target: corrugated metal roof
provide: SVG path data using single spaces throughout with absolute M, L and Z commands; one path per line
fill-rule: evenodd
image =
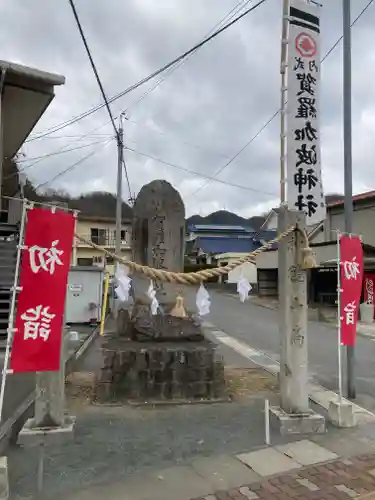
M 374 190 L 366 192 L 356 195 L 355 194 L 352 198 L 353 203 L 359 201 L 368 199 L 375 198 L 375 190 Z M 344 200 L 342 199 L 343 200 L 339 200 L 329 203 L 328 206 L 329 207 L 339 206 L 344 204 Z
M 202 237 L 198 237 L 195 241 L 195 248 L 198 248 L 205 253 L 209 254 L 234 253 L 247 253 L 253 251 L 261 245 L 259 243 L 252 240 L 253 239 L 233 238 L 228 238 Z
M 206 225 L 200 224 L 194 225 L 196 224 L 192 224 L 188 227 L 190 231 L 224 231 L 241 232 L 248 233 L 253 232 L 253 228 L 247 227 L 236 225 L 222 225 L 210 224 Z

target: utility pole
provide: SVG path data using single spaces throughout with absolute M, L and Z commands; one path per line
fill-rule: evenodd
M 352 108 L 351 61 L 351 0 L 342 0 L 343 22 L 343 128 L 344 150 L 344 207 L 345 229 L 345 233 L 352 233 L 353 209 L 352 188 Z M 355 384 L 355 375 L 354 371 L 355 365 L 355 350 L 354 346 L 347 346 L 347 395 L 349 399 L 355 399 L 356 395 Z
M 120 255 L 121 249 L 121 236 L 122 214 L 122 178 L 123 156 L 123 113 L 121 113 L 119 119 L 119 127 L 117 137 L 118 158 L 117 181 L 116 209 L 116 222 L 115 245 L 115 251 L 116 255 Z
M 121 112 L 119 119 L 119 127 L 117 135 L 118 162 L 117 177 L 117 183 L 116 206 L 116 219 L 115 242 L 115 255 L 121 255 L 121 237 L 122 215 L 122 178 L 123 156 L 123 118 L 124 114 Z M 114 299 L 113 308 L 114 317 L 117 318 L 119 309 L 119 299 L 115 300 Z

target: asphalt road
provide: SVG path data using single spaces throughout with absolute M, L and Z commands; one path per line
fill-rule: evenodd
M 247 302 L 243 305 L 238 298 L 225 295 L 219 292 L 210 290 L 211 302 L 211 312 L 205 318 L 232 337 L 244 342 L 253 348 L 264 352 L 276 359 L 279 360 L 280 342 L 278 327 L 278 312 Z M 327 326 L 323 323 L 315 322 L 308 322 L 308 350 L 309 370 L 313 380 L 327 388 L 337 391 L 338 382 L 337 377 L 337 333 L 334 328 Z M 358 337 L 356 348 L 356 373 L 357 403 L 375 412 L 375 341 L 368 338 Z M 236 362 L 241 363 L 237 355 Z

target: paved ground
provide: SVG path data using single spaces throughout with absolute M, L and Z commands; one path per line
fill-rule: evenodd
M 290 473 L 286 473 L 226 491 L 221 490 L 212 495 L 207 496 L 200 499 L 215 500 L 254 500 L 258 499 L 273 500 L 285 500 L 289 499 L 304 500 L 316 499 L 323 500 L 346 500 L 364 495 L 375 492 L 375 454 L 357 456 L 350 459 L 332 461 L 328 463 L 309 467 Z
M 329 427 L 327 435 L 312 437 L 312 442 L 341 457 L 370 453 L 372 457 L 364 459 L 356 458 L 350 463 L 335 459 L 335 464 L 318 466 L 314 469 L 306 469 L 306 459 L 292 458 L 298 465 L 298 469 L 287 473 L 284 468 L 281 477 L 273 468 L 271 477 L 258 466 L 276 464 L 280 461 L 265 456 L 241 461 L 239 455 L 256 452 L 264 447 L 264 421 L 263 408 L 265 393 L 231 403 L 160 408 L 98 407 L 84 403 L 73 408 L 78 417 L 74 442 L 48 447 L 45 468 L 45 499 L 62 498 L 69 500 L 95 500 L 107 496 L 113 500 L 188 500 L 194 498 L 206 498 L 210 500 L 237 500 L 263 498 L 282 500 L 287 498 L 332 500 L 351 498 L 362 492 L 375 490 L 375 478 L 368 472 L 375 468 L 375 425 L 367 425 L 355 430 L 347 431 Z M 248 303 L 242 304 L 236 299 L 211 291 L 212 311 L 207 319 L 236 339 L 277 359 L 279 347 L 277 313 Z M 311 369 L 317 381 L 336 390 L 336 338 L 334 330 L 318 323 L 309 323 L 309 356 Z M 12 498 L 16 500 L 26 499 L 34 492 L 38 449 L 31 447 L 23 448 L 17 447 L 9 451 L 9 464 Z M 358 386 L 361 402 L 370 408 L 375 409 L 375 384 L 371 378 L 375 368 L 375 347 L 371 339 L 359 338 L 358 343 Z M 226 345 L 219 344 L 227 365 L 240 367 L 253 366 L 248 359 Z M 94 353 L 84 360 L 84 369 L 91 369 L 98 362 Z M 272 445 L 280 445 L 292 440 L 283 440 L 272 434 Z
M 197 458 L 236 454 L 264 447 L 264 418 L 263 414 L 264 400 L 261 396 L 238 402 L 161 408 L 99 407 L 92 406 L 73 409 L 78 416 L 74 442 L 46 447 L 45 482 L 45 491 L 48 499 L 58 495 L 66 495 L 82 488 L 108 482 L 118 481 L 123 478 L 129 479 L 136 473 L 151 473 L 158 470 L 177 466 L 189 466 Z M 11 487 L 15 499 L 23 498 L 34 491 L 38 453 L 38 449 L 34 447 L 12 447 L 8 452 Z M 276 442 L 280 443 L 290 441 L 278 437 Z M 334 435 L 337 431 L 332 429 L 330 434 Z
M 211 313 L 205 318 L 232 337 L 244 342 L 253 348 L 263 351 L 275 359 L 279 359 L 280 342 L 278 328 L 278 315 L 276 311 L 254 305 L 249 302 L 242 304 L 238 298 L 228 296 L 210 289 L 211 303 Z M 314 322 L 309 322 L 308 337 L 309 369 L 313 377 L 317 382 L 333 391 L 337 391 L 337 335 L 334 329 L 322 323 Z M 358 336 L 356 350 L 356 372 L 357 402 L 371 411 L 375 411 L 375 340 Z M 235 362 L 241 358 L 233 355 L 232 360 Z M 193 297 L 189 297 L 188 303 L 193 303 Z

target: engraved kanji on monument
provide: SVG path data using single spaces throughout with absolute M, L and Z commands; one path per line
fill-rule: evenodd
M 180 195 L 177 190 L 173 188 L 171 184 L 163 180 L 156 180 L 142 187 L 135 202 L 133 210 L 133 258 L 135 262 L 155 268 L 177 272 L 183 272 L 185 223 L 185 207 Z M 174 304 L 176 295 L 176 285 L 155 280 L 154 285 L 157 292 L 156 297 L 163 310 L 167 311 Z M 135 301 L 146 303 L 147 291 L 151 280 L 138 274 L 133 279 Z
M 138 263 L 149 266 L 153 268 L 176 272 L 183 272 L 185 229 L 185 209 L 180 194 L 165 180 L 156 180 L 143 186 L 136 200 L 133 210 L 133 260 Z M 160 306 L 157 315 L 152 315 L 150 309 L 150 299 L 147 294 L 151 279 L 139 273 L 134 273 L 133 280 L 134 306 L 132 312 L 133 339 L 173 340 L 182 339 L 198 340 L 203 339 L 199 323 L 191 316 L 182 318 L 169 315 L 176 302 L 176 297 L 179 285 L 158 280 L 153 281 L 156 292 L 156 297 Z

